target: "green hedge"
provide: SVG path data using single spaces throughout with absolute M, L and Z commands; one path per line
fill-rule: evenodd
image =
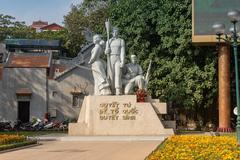
M 28 141 L 30 140 L 26 141 L 24 141 L 22 142 L 9 144 L 3 145 L 0 146 L 0 151 L 11 149 L 25 146 L 35 144 L 37 144 L 37 141 L 35 140 Z

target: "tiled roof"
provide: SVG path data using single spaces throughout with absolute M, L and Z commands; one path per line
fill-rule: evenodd
M 51 57 L 44 55 L 46 56 L 39 56 L 23 55 L 13 55 L 9 60 L 8 64 L 4 67 L 11 68 L 48 68 L 49 66 L 49 58 Z
M 40 28 L 43 30 L 60 30 L 65 28 L 55 23 L 53 23 L 48 25 Z
M 41 20 L 37 21 L 34 21 L 31 26 L 33 28 L 41 28 L 48 25 L 48 22 L 40 21 Z

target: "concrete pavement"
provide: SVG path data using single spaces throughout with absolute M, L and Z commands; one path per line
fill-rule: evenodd
M 0 159 L 3 160 L 142 160 L 154 150 L 162 141 L 160 140 L 153 140 L 149 141 L 41 141 L 42 145 L 34 147 L 16 151 L 0 154 Z

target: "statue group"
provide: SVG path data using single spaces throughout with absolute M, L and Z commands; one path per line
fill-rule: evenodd
M 94 81 L 94 95 L 115 95 L 130 94 L 134 94 L 134 90 L 135 88 L 143 90 L 146 89 L 147 79 L 143 76 L 143 72 L 141 66 L 137 63 L 137 59 L 136 55 L 131 55 L 130 59 L 131 63 L 125 64 L 125 43 L 123 39 L 119 37 L 119 32 L 118 28 L 113 28 L 112 35 L 110 39 L 108 34 L 108 39 L 105 44 L 100 35 L 93 35 L 93 42 L 95 45 L 91 52 L 91 57 L 88 63 L 91 65 Z M 107 63 L 100 57 L 104 54 L 107 56 Z

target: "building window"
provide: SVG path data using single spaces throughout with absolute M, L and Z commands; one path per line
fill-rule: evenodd
M 74 88 L 72 92 L 71 90 L 72 98 L 72 106 L 75 107 L 81 107 L 82 97 L 83 99 L 83 94 L 80 90 L 75 87 Z
M 53 91 L 52 93 L 52 97 L 56 97 L 57 95 L 57 91 Z
M 73 94 L 72 97 L 72 106 L 75 107 L 81 107 L 83 101 L 84 95 L 82 94 Z
M 79 106 L 80 96 L 78 95 L 73 95 L 72 106 L 74 107 L 78 107 Z

